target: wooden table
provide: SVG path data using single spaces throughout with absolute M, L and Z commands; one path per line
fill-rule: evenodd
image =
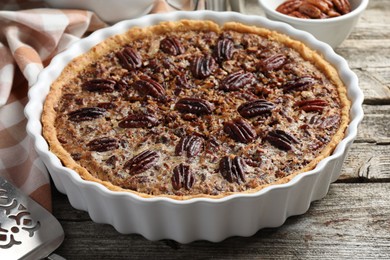
M 200 241 L 184 245 L 168 240 L 151 242 L 138 235 L 121 235 L 111 226 L 92 222 L 87 213 L 73 209 L 65 196 L 53 190 L 53 202 L 54 214 L 60 221 L 65 231 L 65 240 L 56 253 L 68 259 L 209 259 L 262 259 L 266 258 L 293 259 L 319 258 L 324 259 L 356 258 L 367 259 L 390 259 L 390 4 L 389 0 L 371 0 L 368 7 L 350 36 L 336 51 L 348 61 L 350 66 L 360 79 L 360 85 L 365 95 L 364 107 L 365 117 L 360 127 L 358 137 L 353 145 L 345 162 L 339 180 L 331 185 L 328 195 L 322 200 L 313 202 L 308 212 L 300 216 L 290 217 L 282 227 L 259 230 L 253 237 L 233 237 L 219 243 Z M 247 13 L 262 15 L 262 11 L 254 0 L 246 1 Z

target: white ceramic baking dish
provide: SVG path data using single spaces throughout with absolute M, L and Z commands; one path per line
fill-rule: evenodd
M 349 68 L 347 62 L 335 53 L 330 46 L 319 41 L 309 34 L 282 23 L 271 21 L 261 17 L 244 15 L 237 13 L 222 13 L 206 11 L 180 12 L 145 16 L 137 19 L 120 22 L 111 27 L 100 30 L 74 44 L 68 49 L 54 58 L 50 64 L 40 75 L 36 83 L 29 91 L 29 100 L 25 112 L 28 119 L 27 132 L 32 137 L 37 151 L 47 167 L 58 190 L 66 194 L 72 206 L 77 209 L 88 211 L 92 220 L 98 223 L 109 223 L 122 233 L 138 233 L 151 240 L 170 239 L 183 243 L 199 240 L 220 241 L 231 236 L 250 236 L 256 233 L 259 229 L 267 227 L 277 227 L 283 224 L 287 217 L 305 213 L 312 201 L 325 197 L 331 183 L 338 178 L 343 162 L 348 150 L 357 134 L 357 127 L 363 117 L 362 103 L 363 95 L 358 85 L 358 78 Z M 284 33 L 303 42 L 320 53 L 335 66 L 348 89 L 348 96 L 352 103 L 350 114 L 351 120 L 344 139 L 339 143 L 332 155 L 320 162 L 314 170 L 300 174 L 286 184 L 270 186 L 255 193 L 237 194 L 218 199 L 198 198 L 182 201 L 165 198 L 143 198 L 134 194 L 125 192 L 114 192 L 97 183 L 83 180 L 77 173 L 63 166 L 58 158 L 50 151 L 47 143 L 41 134 L 42 128 L 40 120 L 43 104 L 51 84 L 59 75 L 64 67 L 75 57 L 87 51 L 93 46 L 110 36 L 124 32 L 134 26 L 148 26 L 163 21 L 180 19 L 209 19 L 221 24 L 230 21 L 236 21 L 246 24 L 261 26 Z

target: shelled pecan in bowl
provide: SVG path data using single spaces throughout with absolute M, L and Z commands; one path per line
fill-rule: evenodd
M 284 22 L 292 26 L 297 29 L 305 31 L 311 34 L 319 40 L 329 44 L 333 48 L 338 47 L 351 33 L 368 4 L 369 0 L 276 0 L 258 0 L 260 5 L 264 10 L 266 17 L 272 20 Z
M 291 16 L 299 18 L 310 19 L 322 19 L 336 17 L 349 13 L 351 10 L 351 6 L 349 0 L 287 0 L 287 1 L 279 5 L 276 10 L 281 13 Z

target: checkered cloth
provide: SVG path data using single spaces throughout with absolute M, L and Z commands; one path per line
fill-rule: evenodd
M 20 11 L 0 11 L 0 69 L 0 175 L 6 178 L 46 208 L 51 210 L 51 202 L 49 178 L 45 167 L 34 151 L 32 142 L 26 133 L 26 119 L 23 113 L 24 106 L 27 102 L 27 90 L 36 80 L 39 73 L 55 54 L 63 50 L 71 43 L 78 39 L 85 33 L 106 26 L 99 18 L 91 12 L 75 10 L 31 9 Z
M 34 151 L 32 142 L 26 133 L 26 119 L 23 112 L 24 107 L 27 102 L 27 93 L 29 86 L 34 84 L 40 71 L 47 65 L 52 57 L 63 50 L 73 42 L 89 32 L 107 26 L 93 12 L 79 10 L 32 9 L 17 11 L 0 11 L 0 150 L 0 174 L 46 208 L 51 210 L 50 181 L 45 167 Z M 165 12 L 175 10 L 163 0 L 155 0 L 151 12 Z M 7 8 L 16 10 L 17 5 L 29 3 L 29 1 L 12 0 L 7 2 L 0 2 L 0 10 Z

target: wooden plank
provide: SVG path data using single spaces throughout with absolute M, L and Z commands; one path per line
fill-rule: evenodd
M 382 26 L 388 26 L 390 23 L 390 16 L 386 15 L 390 12 L 390 6 L 388 2 L 388 0 L 370 0 L 366 10 L 365 10 L 360 18 L 358 23 L 356 26 L 357 28 L 362 27 L 370 27 L 372 28 L 371 32 L 373 31 L 380 32 L 385 30 L 381 30 Z
M 358 77 L 359 81 L 359 86 L 362 90 L 364 94 L 365 98 L 364 100 L 364 104 L 371 104 L 375 105 L 384 104 L 390 104 L 390 71 L 386 68 L 374 68 L 376 69 L 368 68 L 364 69 L 356 68 L 352 70 L 354 71 Z
M 381 83 L 389 87 L 390 85 L 390 72 L 388 67 L 385 67 L 381 68 L 368 68 L 367 70 L 370 74 L 374 74 L 373 76 L 378 79 Z
M 379 178 L 385 178 L 381 181 L 387 181 L 389 168 L 388 170 L 386 163 L 382 166 L 378 167 L 373 167 L 373 164 L 369 162 L 372 158 L 376 158 L 376 160 L 381 160 L 388 161 L 385 159 L 390 157 L 390 145 L 379 145 L 372 143 L 354 143 L 351 147 L 343 166 L 338 182 L 350 182 L 373 181 L 377 181 L 382 179 Z M 370 172 L 369 175 L 359 174 L 359 172 Z
M 367 105 L 363 104 L 363 108 L 365 115 L 371 114 L 376 115 L 380 114 L 387 115 L 390 113 L 390 105 L 377 105 L 379 106 Z
M 372 40 L 385 39 L 390 39 L 390 32 L 389 28 L 390 18 L 388 17 L 389 22 L 385 23 L 378 23 L 372 16 L 368 16 L 367 14 L 363 14 L 363 17 L 359 20 L 357 24 L 352 31 L 347 40 L 342 44 L 346 46 L 348 42 L 352 40 L 356 40 L 356 41 L 364 39 Z M 379 19 L 384 19 L 382 14 L 380 14 Z M 365 17 L 367 15 L 367 18 Z
M 56 205 L 54 205 L 54 214 L 60 219 L 66 234 L 65 243 L 55 252 L 69 259 L 202 259 L 348 259 L 388 259 L 390 255 L 390 202 L 390 183 L 369 183 L 367 184 L 332 184 L 328 195 L 323 199 L 312 204 L 308 212 L 300 216 L 290 217 L 282 227 L 262 229 L 250 238 L 238 237 L 229 238 L 219 243 L 212 243 L 204 241 L 199 241 L 183 245 L 170 240 L 154 241 L 149 241 L 138 235 L 121 235 L 108 225 L 96 224 L 85 218 L 77 220 L 71 215 L 80 213 L 69 206 L 64 195 L 56 195 Z M 85 212 L 80 215 L 86 216 Z
M 388 173 L 390 166 L 387 162 L 390 157 L 390 105 L 373 106 L 369 105 L 363 105 L 365 116 L 358 130 L 358 135 L 344 163 L 339 180 L 339 182 L 375 181 L 389 181 L 389 173 Z M 378 163 L 382 161 L 385 163 Z
M 385 181 L 390 182 L 390 156 L 389 154 L 381 156 L 373 157 L 372 157 L 367 161 L 363 164 L 359 170 L 358 175 L 361 178 L 367 179 L 371 181 Z
M 346 39 L 340 47 L 336 48 L 336 52 L 348 60 L 349 66 L 354 69 L 359 68 L 379 68 L 388 67 L 390 64 L 390 58 L 389 54 L 390 46 L 390 39 L 379 39 L 371 40 L 373 39 L 352 40 Z
M 358 129 L 358 133 L 357 137 L 355 141 L 360 143 L 365 142 L 369 143 L 386 144 L 390 144 L 390 105 L 384 106 L 376 106 L 364 105 L 363 108 L 365 114 L 363 120 L 360 125 Z

